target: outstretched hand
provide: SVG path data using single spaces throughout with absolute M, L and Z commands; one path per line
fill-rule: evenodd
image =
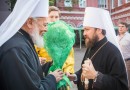
M 75 74 L 71 74 L 68 72 L 67 71 L 66 76 L 70 79 L 68 80 L 72 81 L 76 80 L 76 75 Z
M 58 81 L 62 80 L 62 78 L 64 74 L 60 69 L 58 69 L 53 72 L 48 73 L 54 75 L 54 77 L 55 77 L 57 82 L 60 82 Z

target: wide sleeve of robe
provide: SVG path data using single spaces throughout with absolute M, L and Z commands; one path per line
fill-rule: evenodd
M 4 53 L 0 61 L 1 61 L 0 64 L 0 74 L 2 75 L 3 79 L 2 78 L 3 84 L 2 88 L 3 87 L 7 89 L 5 90 L 56 90 L 56 80 L 54 76 L 53 75 L 49 75 L 44 78 L 41 78 L 38 74 L 38 70 L 37 70 L 39 66 L 38 67 L 37 61 L 34 61 L 36 60 L 31 58 L 34 58 L 30 55 L 33 55 L 28 53 L 31 53 L 20 48 L 12 48 L 6 52 L 4 52 Z

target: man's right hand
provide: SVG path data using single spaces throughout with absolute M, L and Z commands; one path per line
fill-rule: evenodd
M 70 81 L 76 81 L 77 79 L 77 78 L 76 74 L 67 74 L 67 78 L 68 77 Z
M 58 81 L 62 80 L 62 78 L 64 74 L 60 69 L 58 69 L 53 72 L 48 73 L 54 75 L 54 77 L 55 77 L 57 82 L 60 82 Z

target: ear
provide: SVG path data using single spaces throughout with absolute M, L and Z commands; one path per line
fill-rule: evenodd
M 33 19 L 31 18 L 30 17 L 27 21 L 27 25 L 29 29 L 32 29 L 33 27 Z

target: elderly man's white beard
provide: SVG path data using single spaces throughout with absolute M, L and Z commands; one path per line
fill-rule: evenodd
M 44 43 L 43 38 L 40 34 L 39 36 L 39 30 L 37 26 L 35 24 L 35 29 L 33 29 L 33 32 L 31 34 L 32 39 L 35 45 L 37 45 L 37 47 L 41 47 L 40 48 L 44 46 Z

